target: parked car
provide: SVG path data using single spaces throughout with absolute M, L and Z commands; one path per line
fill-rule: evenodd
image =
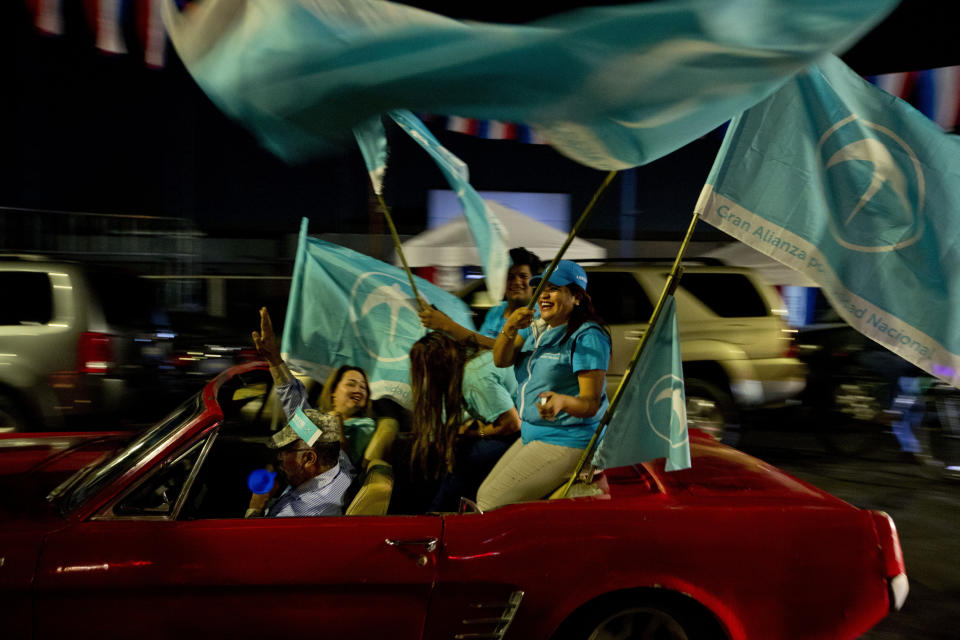
M 782 404 L 801 393 L 806 383 L 806 367 L 796 356 L 794 334 L 785 323 L 785 307 L 777 291 L 749 269 L 724 266 L 714 262 L 693 260 L 686 264 L 676 294 L 678 327 L 681 344 L 689 426 L 701 429 L 730 444 L 735 444 L 739 433 L 740 415 L 743 410 Z M 592 266 L 584 262 L 589 278 L 588 290 L 598 313 L 611 329 L 613 352 L 607 375 L 607 392 L 611 397 L 648 326 L 649 319 L 665 283 L 672 264 L 664 262 L 633 262 Z M 472 301 L 482 283 L 473 282 L 460 295 Z
M 881 512 L 858 509 L 698 431 L 691 432 L 692 468 L 666 474 L 662 460 L 604 471 L 571 498 L 534 501 L 481 512 L 466 502 L 460 512 L 403 516 L 386 513 L 391 484 L 383 482 L 383 472 L 370 473 L 348 511 L 362 517 L 243 519 L 249 496 L 245 477 L 268 457 L 269 422 L 261 411 L 271 380 L 264 362 L 231 367 L 153 427 L 133 437 L 116 433 L 0 434 L 0 583 L 5 591 L 0 610 L 9 637 L 169 638 L 198 636 L 255 638 L 304 634 L 364 638 L 602 638 L 640 635 L 667 639 L 776 638 L 780 640 L 857 637 L 903 603 L 909 587 L 893 520 Z M 381 498 L 370 500 L 371 478 L 378 475 Z
M 82 419 L 117 415 L 135 406 L 142 412 L 143 403 L 153 400 L 158 365 L 163 361 L 168 334 L 164 331 L 151 284 L 115 267 L 108 268 L 29 256 L 0 256 L 0 287 L 6 302 L 0 306 L 0 432 L 60 428 Z

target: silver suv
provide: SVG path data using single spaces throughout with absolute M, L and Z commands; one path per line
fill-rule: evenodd
M 676 296 L 689 424 L 731 444 L 738 440 L 741 409 L 775 406 L 801 393 L 806 383 L 806 367 L 795 355 L 794 332 L 784 323 L 785 307 L 777 290 L 749 269 L 724 266 L 687 260 Z M 671 267 L 669 262 L 649 262 L 596 266 L 583 262 L 589 278 L 588 290 L 598 313 L 608 325 L 612 335 L 613 353 L 607 376 L 607 394 L 612 397 L 643 334 Z M 486 296 L 476 281 L 459 294 L 475 301 L 473 306 L 481 312 Z
M 75 263 L 32 257 L 0 256 L 0 287 L 5 301 L 0 307 L 0 432 L 44 428 L 62 428 L 73 423 L 73 418 L 112 416 L 128 408 L 142 409 L 156 394 L 157 365 L 162 359 L 163 330 L 155 327 L 154 299 L 148 282 L 112 269 L 96 269 Z
M 778 292 L 749 269 L 687 262 L 675 295 L 690 426 L 703 429 L 728 441 L 737 440 L 740 409 L 776 405 L 799 394 L 805 386 L 806 367 L 795 355 L 794 333 L 784 323 L 785 307 Z M 616 389 L 642 335 L 670 270 L 669 263 L 640 263 L 627 266 L 587 266 L 590 294 L 598 313 L 609 325 L 613 342 L 613 354 L 607 380 L 609 395 Z

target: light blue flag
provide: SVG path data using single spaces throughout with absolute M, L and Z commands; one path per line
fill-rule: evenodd
M 415 341 L 427 333 L 418 318 L 417 307 L 406 275 L 402 270 L 340 246 L 307 236 L 308 220 L 302 222 L 281 345 L 286 360 L 294 367 L 321 381 L 335 368 L 347 364 L 363 367 L 369 377 L 371 398 L 391 398 L 408 409 L 412 407 L 409 373 L 409 351 Z M 472 316 L 467 306 L 457 297 L 417 277 L 416 286 L 421 296 L 464 327 L 473 328 Z
M 176 50 L 195 80 L 220 108 L 249 127 L 266 146 L 285 159 L 300 160 L 347 145 L 352 127 L 393 108 L 528 124 L 560 152 L 583 164 L 605 170 L 633 167 L 655 160 L 703 135 L 770 94 L 789 77 L 828 52 L 844 51 L 894 8 L 897 0 L 680 0 L 585 8 L 524 25 L 464 22 L 400 4 L 373 0 L 205 0 L 178 14 L 173 0 L 163 3 L 164 23 Z
M 659 458 L 666 458 L 666 471 L 683 470 L 691 466 L 682 365 L 678 336 L 675 298 L 669 295 L 628 380 L 593 459 L 593 466 L 604 469 L 633 464 Z
M 354 135 L 363 156 L 374 191 L 378 195 L 383 193 L 383 183 L 387 164 L 388 146 L 381 117 L 378 115 L 354 127 Z
M 733 121 L 697 205 L 697 212 L 708 222 L 817 282 L 838 312 L 858 330 L 923 369 L 956 386 L 960 383 L 960 174 L 960 137 L 949 135 L 909 105 L 864 81 L 835 57 L 830 57 L 784 86 L 777 93 Z
M 506 241 L 507 231 L 469 182 L 469 172 L 467 166 L 462 160 L 445 148 L 416 116 L 408 111 L 397 110 L 388 113 L 398 126 L 425 150 L 434 160 L 459 200 L 482 262 L 487 290 L 493 300 L 501 300 L 505 293 L 507 273 L 510 265 Z M 376 192 L 382 193 L 382 181 L 386 166 L 387 145 L 382 123 L 378 117 L 364 123 L 354 131 Z

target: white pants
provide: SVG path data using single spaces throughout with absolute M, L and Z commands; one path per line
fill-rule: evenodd
M 522 439 L 518 439 L 503 455 L 479 488 L 477 498 L 478 506 L 484 511 L 512 503 L 537 500 L 546 496 L 563 484 L 571 475 L 583 450 L 576 448 L 555 445 L 540 441 L 533 441 L 523 445 Z

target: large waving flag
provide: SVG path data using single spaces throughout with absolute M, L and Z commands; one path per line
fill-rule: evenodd
M 731 125 L 697 205 L 697 212 L 708 222 L 817 282 L 842 316 L 857 329 L 928 372 L 956 386 L 960 384 L 960 238 L 960 137 L 949 135 L 909 105 L 864 81 L 832 56 L 783 87 L 777 93 L 736 119 Z
M 666 457 L 666 471 L 686 469 L 691 466 L 682 366 L 676 318 L 676 304 L 673 295 L 669 295 L 634 368 L 621 393 L 621 397 L 594 456 L 593 465 L 599 468 L 611 468 Z
M 509 255 L 506 243 L 507 230 L 469 182 L 468 167 L 463 161 L 444 147 L 415 115 L 405 109 L 388 112 L 391 119 L 432 157 L 460 202 L 467 224 L 476 243 L 483 267 L 486 285 L 492 299 L 499 300 L 504 296 L 509 265 Z M 387 145 L 381 119 L 376 117 L 358 127 L 354 131 L 375 190 L 379 194 L 382 190 L 383 177 L 386 167 Z
M 221 109 L 251 128 L 266 146 L 285 159 L 300 160 L 348 142 L 353 126 L 397 107 L 430 113 L 528 124 L 559 151 L 584 164 L 601 169 L 620 169 L 648 163 L 703 135 L 773 92 L 779 85 L 825 53 L 845 50 L 895 7 L 896 0 L 686 0 L 641 3 L 583 9 L 525 25 L 462 22 L 408 6 L 377 0 L 203 0 L 181 13 L 167 0 L 163 14 L 170 38 L 194 79 Z
M 282 352 L 290 364 L 317 379 L 324 379 L 331 370 L 345 364 L 361 366 L 369 377 L 371 398 L 391 398 L 407 408 L 412 406 L 409 376 L 409 349 L 426 332 L 419 320 L 415 301 L 406 276 L 402 270 L 340 246 L 307 236 L 308 220 L 302 222 L 282 341 Z M 421 296 L 463 326 L 473 329 L 472 316 L 467 306 L 456 297 L 422 279 L 417 279 L 416 285 Z

